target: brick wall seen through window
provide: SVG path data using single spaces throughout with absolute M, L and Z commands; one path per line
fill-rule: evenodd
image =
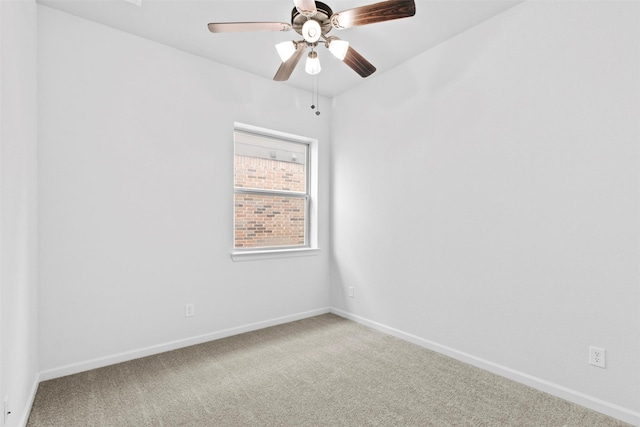
M 236 131 L 234 135 L 235 148 L 234 171 L 234 248 L 240 250 L 266 248 L 299 247 L 308 245 L 308 234 L 309 227 L 307 213 L 309 204 L 308 177 L 308 156 L 309 144 L 257 134 Z
M 235 193 L 235 248 L 273 247 L 278 246 L 299 246 L 305 244 L 305 199 L 300 197 L 280 196 L 268 194 L 257 194 Z M 239 155 L 235 155 L 235 171 L 236 187 L 249 188 L 267 188 L 275 190 L 298 191 L 305 191 L 306 179 L 304 164 Z

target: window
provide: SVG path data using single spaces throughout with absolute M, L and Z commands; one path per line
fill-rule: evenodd
M 234 135 L 234 255 L 277 252 L 289 254 L 314 247 L 315 238 L 312 225 L 315 216 L 311 211 L 312 202 L 311 179 L 311 153 L 314 140 L 236 123 Z

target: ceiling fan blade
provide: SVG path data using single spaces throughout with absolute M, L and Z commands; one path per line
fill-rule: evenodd
M 360 54 L 356 50 L 349 46 L 343 62 L 359 74 L 363 78 L 367 77 L 372 74 L 376 71 L 376 67 L 374 66 Z
M 360 7 L 358 7 L 333 14 L 331 18 L 331 23 L 334 27 L 339 29 L 348 28 L 392 20 L 414 16 L 415 14 L 415 4 L 414 0 L 389 0 Z
M 295 8 L 304 16 L 311 16 L 315 15 L 317 10 L 316 5 L 314 0 L 294 0 Z
M 208 23 L 208 29 L 213 33 L 240 32 L 259 31 L 288 31 L 292 29 L 291 24 L 287 23 L 273 22 L 226 22 L 224 23 Z
M 307 47 L 306 43 L 298 43 L 296 46 L 296 50 L 293 54 L 287 61 L 282 63 L 274 76 L 273 80 L 278 81 L 284 81 L 288 80 L 293 71 L 305 52 Z

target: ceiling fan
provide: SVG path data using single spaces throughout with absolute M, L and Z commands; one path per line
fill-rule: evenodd
M 310 49 L 304 70 L 311 75 L 319 73 L 321 68 L 316 49 L 319 43 L 324 45 L 335 56 L 364 78 L 375 72 L 376 68 L 345 41 L 327 34 L 333 29 L 343 29 L 414 16 L 415 12 L 415 0 L 388 0 L 334 13 L 329 6 L 319 1 L 309 0 L 294 0 L 294 7 L 291 13 L 291 23 L 277 22 L 234 22 L 208 23 L 208 29 L 213 33 L 259 31 L 288 31 L 292 29 L 302 36 L 302 40 L 279 43 L 276 47 L 282 62 L 274 77 L 275 81 L 284 81 L 288 80 L 296 66 L 308 48 Z

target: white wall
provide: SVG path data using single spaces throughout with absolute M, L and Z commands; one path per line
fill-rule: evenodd
M 38 363 L 37 354 L 37 224 L 36 218 L 37 202 L 37 173 L 36 169 L 37 121 L 36 75 L 37 71 L 37 23 L 35 2 L 30 0 L 0 1 L 0 244 L 0 405 L 7 398 L 11 414 L 7 419 L 6 426 L 17 426 L 25 422 L 37 382 Z M 0 408 L 0 425 L 4 424 Z
M 332 306 L 360 320 L 390 328 L 421 343 L 626 419 L 640 423 L 640 347 L 639 216 L 640 4 L 636 2 L 525 2 L 334 99 L 332 149 Z M 586 364 L 589 344 L 606 348 L 608 365 L 604 370 Z M 355 299 L 346 297 L 349 286 L 355 287 Z
M 286 320 L 329 309 L 328 272 L 328 152 L 330 113 L 316 117 L 308 107 L 309 94 L 140 38 L 41 6 L 39 10 L 39 177 L 40 367 L 47 378 L 155 351 L 163 344 L 183 345 L 189 338 L 209 339 L 227 331 L 280 319 Z M 319 139 L 320 166 L 319 256 L 232 263 L 233 135 L 234 121 Z M 184 303 L 195 303 L 196 317 L 185 319 Z

